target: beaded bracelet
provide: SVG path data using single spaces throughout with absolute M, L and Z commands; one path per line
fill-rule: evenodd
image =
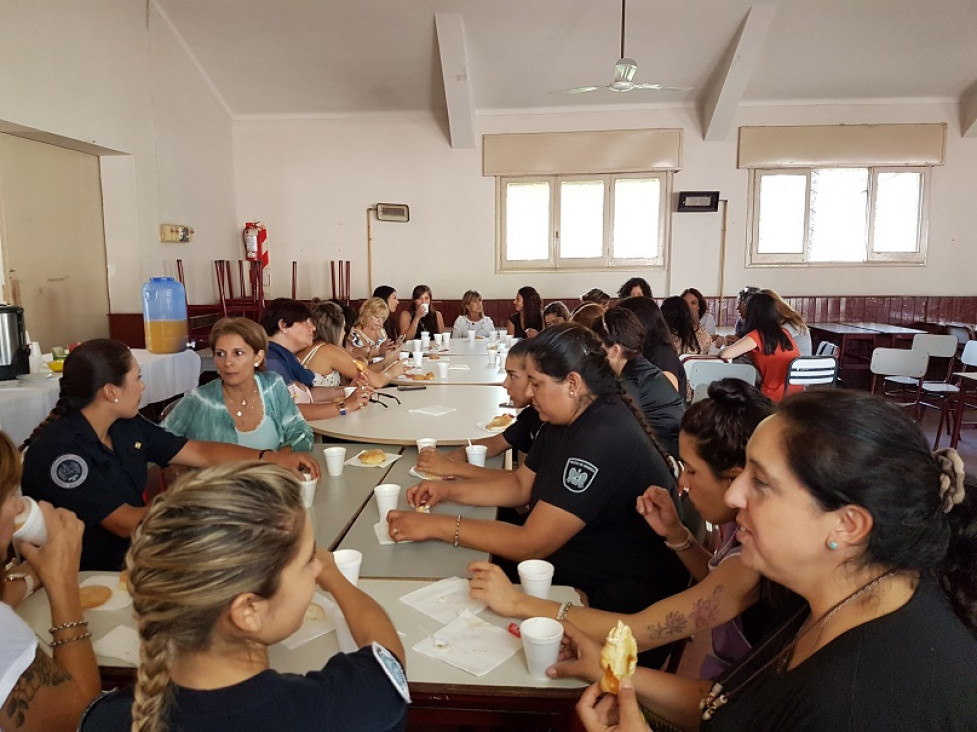
M 49 628 L 48 631 L 52 636 L 57 632 L 77 627 L 88 626 L 88 621 L 83 619 L 81 620 L 68 622 Z
M 50 649 L 60 646 L 76 641 L 89 639 L 93 636 L 91 632 L 85 632 L 85 633 L 65 639 L 53 641 L 49 644 Z
M 573 605 L 571 601 L 566 601 L 562 603 L 556 616 L 556 620 L 561 621 L 565 620 L 567 616 L 569 610 Z
M 454 534 L 453 545 L 455 548 L 459 547 L 459 542 L 460 528 L 462 520 L 462 515 L 457 515 L 456 521 L 456 525 Z
M 667 548 L 677 553 L 683 552 L 691 548 L 695 541 L 691 532 L 687 528 L 686 530 L 687 536 L 685 540 L 676 544 L 671 543 L 666 540 L 664 543 Z

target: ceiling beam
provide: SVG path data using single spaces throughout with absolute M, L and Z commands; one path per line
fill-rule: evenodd
M 977 81 L 961 96 L 960 102 L 961 122 L 961 135 L 965 138 L 977 138 Z
M 726 69 L 716 74 L 716 81 L 705 96 L 703 107 L 704 141 L 722 141 L 727 137 L 735 114 L 761 53 L 764 41 L 773 21 L 776 10 L 775 3 L 759 3 L 752 6 L 740 28 L 738 38 L 734 40 L 731 53 L 727 54 L 725 61 Z
M 465 37 L 464 23 L 460 13 L 437 12 L 435 16 L 436 27 L 449 125 L 450 142 L 452 149 L 475 148 L 473 91 Z

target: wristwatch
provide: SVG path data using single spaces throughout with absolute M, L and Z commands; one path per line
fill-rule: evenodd
M 339 412 L 341 416 L 347 416 L 347 409 L 345 401 L 338 402 Z
M 35 581 L 32 575 L 25 573 L 12 573 L 7 575 L 6 576 L 6 581 L 23 580 L 26 586 L 26 591 L 24 597 L 26 598 L 32 595 L 35 590 Z

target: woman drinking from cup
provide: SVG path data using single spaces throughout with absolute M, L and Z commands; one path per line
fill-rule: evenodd
M 278 374 L 265 369 L 264 361 L 267 350 L 267 335 L 258 324 L 248 318 L 224 318 L 215 323 L 210 335 L 210 344 L 219 378 L 196 388 L 184 396 L 167 415 L 162 424 L 168 432 L 191 439 L 230 443 L 261 450 L 310 451 L 313 443 L 312 431 L 294 403 L 284 382 Z
M 695 682 L 639 668 L 632 682 L 644 706 L 679 727 L 718 730 L 868 730 L 977 729 L 977 579 L 972 568 L 977 564 L 977 484 L 965 480 L 962 461 L 953 449 L 931 453 L 919 427 L 896 407 L 864 392 L 834 389 L 804 392 L 786 399 L 776 414 L 760 424 L 748 444 L 746 469 L 731 484 L 725 501 L 736 510 L 742 563 L 803 596 L 807 605 L 717 682 Z M 595 711 L 598 692 L 592 687 L 578 706 L 588 729 L 597 729 L 609 701 Z
M 410 308 L 400 314 L 399 325 L 400 335 L 409 340 L 421 337 L 421 333 L 437 334 L 444 332 L 444 323 L 441 313 L 433 309 L 432 302 L 432 291 L 427 285 L 421 284 L 413 288 Z
M 619 384 L 594 333 L 577 325 L 567 324 L 545 330 L 532 342 L 527 360 L 528 394 L 546 425 L 512 479 L 501 481 L 488 480 L 423 482 L 407 491 L 411 506 L 432 505 L 445 501 L 484 506 L 532 507 L 523 527 L 492 521 L 464 520 L 459 516 L 393 511 L 388 514 L 389 535 L 396 540 L 438 540 L 487 552 L 514 562 L 530 558 L 547 558 L 555 567 L 554 583 L 571 585 L 585 591 L 594 607 L 631 613 L 683 588 L 688 576 L 678 560 L 650 530 L 634 509 L 634 503 L 650 483 L 674 488 L 669 458 Z M 640 563 L 629 559 L 640 555 Z
M 492 319 L 483 313 L 483 300 L 481 294 L 476 290 L 469 290 L 464 293 L 462 300 L 462 314 L 458 316 L 453 326 L 453 337 L 458 338 L 467 338 L 470 332 L 474 332 L 476 338 L 489 338 L 495 333 L 495 327 Z
M 75 348 L 65 361 L 59 399 L 54 409 L 25 442 L 23 488 L 25 494 L 74 511 L 86 524 L 80 568 L 120 570 L 132 531 L 144 517 L 147 510 L 143 498 L 149 461 L 165 468 L 169 463 L 201 468 L 223 462 L 258 459 L 272 462 L 297 472 L 319 476 L 318 463 L 307 453 L 248 448 L 234 444 L 198 441 L 176 436 L 143 418 L 137 411 L 144 388 L 138 366 L 127 346 L 113 339 L 92 339 Z
M 42 547 L 20 541 L 19 547 L 25 561 L 7 568 L 0 578 L 3 600 L 0 604 L 0 694 L 0 729 L 30 732 L 68 732 L 76 729 L 80 715 L 100 690 L 100 677 L 81 605 L 78 581 L 78 571 L 84 525 L 69 510 L 54 508 L 45 501 L 35 507 L 42 516 L 48 538 Z M 0 555 L 6 556 L 16 529 L 16 518 L 25 505 L 16 492 L 21 479 L 21 456 L 6 434 L 0 432 Z M 52 657 L 39 647 L 34 633 L 10 608 L 43 584 L 50 609 Z
M 285 730 L 392 730 L 403 726 L 409 697 L 403 670 L 404 649 L 396 631 L 379 604 L 344 578 L 329 551 L 316 548 L 311 520 L 302 503 L 296 478 L 278 467 L 250 462 L 243 466 L 220 466 L 187 477 L 154 503 L 136 534 L 127 559 L 130 589 L 141 642 L 139 670 L 135 688 L 104 696 L 86 714 L 81 730 L 248 730 L 259 732 Z M 285 639 L 301 627 L 317 587 L 331 593 L 344 615 L 359 651 L 325 658 L 323 668 L 303 675 L 277 673 L 270 668 L 268 647 Z

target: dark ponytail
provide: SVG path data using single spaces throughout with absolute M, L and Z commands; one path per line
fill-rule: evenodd
M 100 389 L 107 384 L 121 386 L 134 361 L 130 350 L 124 343 L 111 339 L 92 339 L 82 344 L 69 353 L 64 365 L 58 402 L 46 418 L 34 430 L 21 446 L 22 451 L 51 423 L 71 412 L 84 408 L 92 402 Z

